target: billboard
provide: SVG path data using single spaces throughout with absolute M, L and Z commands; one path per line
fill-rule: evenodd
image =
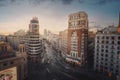
M 17 68 L 15 67 L 14 67 L 0 71 L 0 80 L 17 80 Z

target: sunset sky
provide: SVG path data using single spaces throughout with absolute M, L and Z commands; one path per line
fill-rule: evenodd
M 67 26 L 68 20 L 68 15 L 72 13 L 80 11 L 84 11 L 88 14 L 89 18 L 89 26 L 95 26 L 99 25 L 103 27 L 114 24 L 117 26 L 118 24 L 118 17 L 120 10 L 120 0 L 0 0 L 0 34 L 7 34 L 12 33 L 20 29 L 28 30 L 28 26 L 31 19 L 35 16 L 39 18 L 40 32 L 41 33 L 43 33 L 43 30 L 46 29 L 51 31 L 55 33 L 57 33 L 62 30 L 67 29 L 68 25 Z

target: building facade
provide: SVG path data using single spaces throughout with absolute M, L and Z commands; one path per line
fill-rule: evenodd
M 116 76 L 120 74 L 119 69 L 120 69 L 119 67 L 119 63 L 120 47 L 120 33 L 116 30 L 118 30 L 118 27 L 110 26 L 106 28 L 105 28 L 102 30 L 97 32 L 95 39 L 95 46 L 94 61 L 94 69 L 100 72 L 106 73 L 106 74 L 110 76 L 111 75 Z
M 60 31 L 59 34 L 59 49 L 63 57 L 66 57 L 67 53 L 67 40 L 68 30 L 67 29 L 63 31 Z
M 43 52 L 42 41 L 40 38 L 39 31 L 39 23 L 38 18 L 34 17 L 30 22 L 29 26 L 29 30 L 26 36 L 27 37 L 26 40 L 27 38 L 26 42 L 26 46 L 27 52 L 29 59 L 35 60 L 38 59 L 39 60 L 37 57 L 41 58 L 40 57 L 40 56 L 42 53 Z
M 9 43 L 4 42 L 0 42 L 0 80 L 24 80 L 26 78 L 27 74 L 26 69 L 27 71 L 27 68 L 25 64 L 27 64 L 26 59 L 25 61 L 26 57 L 26 56 L 23 57 L 22 53 L 14 51 L 10 45 L 9 44 Z
M 109 77 L 110 76 L 117 78 L 117 80 L 119 80 L 120 78 L 120 13 L 119 16 L 119 20 L 118 27 L 110 26 L 106 28 L 104 28 L 104 29 L 97 32 L 95 39 L 95 46 L 94 61 L 94 69 L 100 72 L 106 73 Z
M 67 56 L 73 58 L 73 59 L 77 59 L 80 63 L 81 64 L 83 64 L 85 61 L 87 53 L 88 47 L 87 49 L 88 45 L 87 46 L 88 42 L 88 16 L 86 12 L 81 12 L 83 11 L 75 13 L 69 15 L 68 26 L 68 39 L 67 43 L 68 41 L 67 46 Z

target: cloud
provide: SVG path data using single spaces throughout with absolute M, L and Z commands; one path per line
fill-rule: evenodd
M 66 5 L 66 4 L 70 4 L 74 1 L 72 0 L 62 0 L 62 3 Z
M 78 0 L 80 4 L 81 3 L 84 3 L 86 1 L 84 0 Z
M 73 1 L 74 0 L 28 0 L 30 4 L 37 6 L 41 4 L 41 3 L 48 2 L 57 3 L 61 2 L 62 4 L 67 5 L 71 4 Z
M 62 0 L 62 3 L 66 5 L 68 5 L 72 3 L 74 1 L 79 2 L 81 4 L 85 2 L 87 0 Z
M 60 2 L 64 5 L 69 5 L 74 1 L 81 3 L 82 3 L 86 0 L 0 0 L 0 7 L 4 7 L 10 5 L 16 5 L 21 4 L 25 2 L 29 3 L 31 5 L 38 6 L 43 3 L 46 2 L 59 3 Z
M 120 0 L 94 0 L 92 3 L 92 5 L 105 5 L 111 3 L 115 3 L 118 2 L 116 3 L 120 2 Z
M 11 5 L 16 5 L 21 4 L 21 2 L 25 1 L 23 0 L 0 0 L 0 7 L 5 7 Z
M 99 5 L 97 6 L 101 5 L 105 5 L 111 3 L 116 3 L 120 2 L 120 0 L 0 0 L 0 7 L 3 7 L 11 5 L 19 5 L 23 3 L 27 3 L 31 6 L 38 6 L 46 2 L 54 3 L 57 4 L 55 3 L 60 3 L 64 5 L 69 5 L 74 2 L 76 2 L 80 4 L 84 4 L 82 3 L 93 5 L 94 6 L 95 5 Z
M 7 2 L 6 0 L 0 0 L 0 7 L 2 7 L 6 6 Z

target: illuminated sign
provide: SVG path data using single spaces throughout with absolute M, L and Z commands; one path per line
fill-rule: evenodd
M 0 71 L 0 80 L 17 80 L 17 69 L 18 68 L 14 67 L 12 68 L 11 68 Z

